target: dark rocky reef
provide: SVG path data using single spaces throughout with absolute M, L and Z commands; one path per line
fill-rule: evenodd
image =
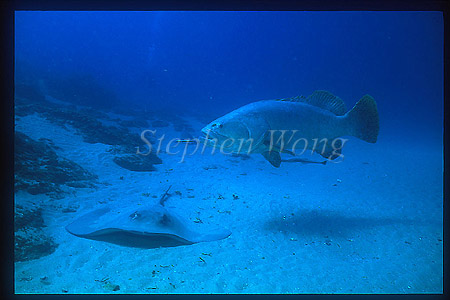
M 116 156 L 113 160 L 116 164 L 123 168 L 127 169 L 131 171 L 143 172 L 148 171 L 153 171 L 157 169 L 153 166 L 156 164 L 162 164 L 162 160 L 154 154 L 152 153 L 146 155 L 140 155 L 136 154 Z
M 75 107 L 58 105 L 53 103 L 38 103 L 30 104 L 19 99 L 16 99 L 15 114 L 18 116 L 24 116 L 35 113 L 38 113 L 51 122 L 63 127 L 70 125 L 76 130 L 78 134 L 82 136 L 84 141 L 88 143 L 101 143 L 111 145 L 121 145 L 129 151 L 136 152 L 136 146 L 144 145 L 138 134 L 131 134 L 127 128 L 119 125 L 117 126 L 104 125 L 100 120 L 113 122 L 110 117 L 106 114 L 96 110 L 84 108 L 85 109 L 78 109 Z
M 37 86 L 29 84 L 23 83 L 15 83 L 14 87 L 15 97 L 17 97 L 23 99 L 27 99 L 28 102 L 45 102 L 45 97 L 41 92 Z
M 164 120 L 156 120 L 152 122 L 151 125 L 156 128 L 168 127 L 170 124 L 170 123 Z
M 47 93 L 51 96 L 57 99 L 62 99 L 65 101 L 78 105 L 82 105 L 95 108 L 100 108 L 109 110 L 112 106 L 117 106 L 120 102 L 115 93 L 105 87 L 94 77 L 88 74 L 83 74 L 73 74 L 72 75 L 63 77 L 59 76 L 54 76 L 46 80 Z
M 149 125 L 155 128 L 166 127 L 176 123 L 176 129 L 183 133 L 184 138 L 192 137 L 190 126 L 181 119 L 172 114 L 165 115 L 158 112 L 129 108 L 133 118 L 129 120 L 113 119 L 104 111 L 123 113 L 127 107 L 118 105 L 119 101 L 113 92 L 105 88 L 93 77 L 85 74 L 76 74 L 59 78 L 60 77 L 48 73 L 42 81 L 39 76 L 28 76 L 30 66 L 22 65 L 20 76 L 23 80 L 16 80 L 15 114 L 17 118 L 37 113 L 51 122 L 63 127 L 71 127 L 88 143 L 101 143 L 117 147 L 115 162 L 119 165 L 130 170 L 145 171 L 155 170 L 152 164 L 160 164 L 162 160 L 153 153 L 147 156 L 136 156 L 136 148 L 142 149 L 146 146 L 140 135 L 136 133 L 136 129 L 148 129 Z M 58 182 L 44 181 L 39 178 L 35 184 L 25 184 L 23 180 L 18 179 L 16 188 L 25 188 L 32 193 L 45 193 L 58 189 Z M 69 182 L 61 177 L 65 184 L 71 186 L 80 186 L 79 182 L 73 181 Z M 153 118 L 153 122 L 148 122 L 149 115 Z M 146 136 L 153 143 L 155 138 Z M 49 97 L 43 95 L 42 90 L 44 90 Z M 54 101 L 52 98 L 61 100 L 65 102 Z M 52 168 L 51 163 L 48 168 Z
M 112 119 L 106 114 L 100 111 L 85 108 L 79 109 L 72 107 L 37 104 L 39 103 L 29 104 L 19 101 L 16 104 L 16 114 L 22 116 L 37 112 L 51 122 L 63 127 L 70 126 L 74 128 L 78 134 L 82 136 L 84 141 L 88 143 L 101 143 L 109 145 L 116 146 L 115 155 L 128 155 L 127 158 L 119 157 L 113 161 L 120 166 L 129 170 L 144 171 L 152 171 L 157 170 L 150 164 L 160 164 L 163 162 L 153 153 L 143 157 L 136 155 L 136 146 L 143 150 L 146 146 L 137 133 L 131 133 L 127 127 L 123 126 L 125 121 L 118 122 Z M 145 128 L 147 124 L 146 120 L 142 118 L 137 118 L 130 121 L 133 125 Z M 153 143 L 154 137 L 150 136 L 145 137 Z M 46 187 L 38 186 L 34 187 L 40 191 Z M 112 125 L 105 125 L 104 123 L 114 124 Z M 38 192 L 33 190 L 30 192 Z
M 53 239 L 45 234 L 42 229 L 45 225 L 42 216 L 42 211 L 40 208 L 34 209 L 27 209 L 20 205 L 16 205 L 14 219 L 14 230 L 15 234 L 14 241 L 15 241 L 14 248 L 14 261 L 26 261 L 36 259 L 53 253 L 58 246 Z
M 14 108 L 15 116 L 21 117 L 36 113 L 44 113 L 50 110 L 57 110 L 60 106 L 52 102 L 44 100 L 40 101 L 36 101 L 30 98 L 22 98 L 17 96 L 15 99 L 15 110 Z
M 137 117 L 131 120 L 123 120 L 119 121 L 119 124 L 124 127 L 131 127 L 142 128 L 146 128 L 148 127 L 148 123 L 146 119 L 142 117 Z
M 16 131 L 14 144 L 15 148 L 14 164 L 15 184 L 15 191 L 24 190 L 32 194 L 46 194 L 54 198 L 62 198 L 64 193 L 61 189 L 61 185 L 73 186 L 74 184 L 79 187 L 94 187 L 97 176 L 86 170 L 76 163 L 57 155 L 54 145 L 49 141 L 45 139 L 38 141 L 32 139 L 23 133 Z
M 179 117 L 175 117 L 174 119 L 173 117 L 173 125 L 175 130 L 179 132 L 193 132 L 194 130 L 191 125 Z
M 78 133 L 82 136 L 84 141 L 88 143 L 101 143 L 111 145 L 127 145 L 134 149 L 134 148 L 139 141 L 139 135 L 132 136 L 125 127 L 107 126 L 98 120 L 97 117 L 89 114 L 69 109 L 58 109 L 45 112 L 42 115 L 46 117 L 46 119 L 62 126 L 70 125 L 76 129 Z

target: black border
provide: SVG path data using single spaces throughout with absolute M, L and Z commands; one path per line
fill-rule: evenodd
M 214 0 L 210 1 L 206 0 L 132 0 L 128 1 L 122 0 L 95 0 L 91 1 L 85 0 L 46 0 L 42 1 L 30 0 L 7 1 L 14 3 L 13 8 L 17 10 L 124 10 L 205 10 L 236 11 L 255 10 L 260 11 L 264 10 L 301 11 L 347 11 L 351 10 L 382 11 L 390 10 L 397 11 L 444 11 L 448 6 L 445 0 L 426 1 L 410 0 L 349 0 L 345 1 L 331 0 L 277 0 L 230 0 L 226 1 Z
M 134 0 L 127 1 L 111 0 L 84 0 L 28 0 L 14 1 L 0 0 L 0 6 L 1 10 L 0 19 L 2 26 L 1 36 L 3 40 L 0 50 L 0 63 L 2 91 L 0 103 L 1 121 L 1 137 L 2 153 L 1 157 L 2 185 L 3 196 L 0 200 L 3 216 L 1 220 L 1 232 L 4 239 L 1 245 L 3 256 L 1 260 L 2 271 L 0 279 L 2 285 L 0 291 L 1 295 L 17 298 L 38 297 L 44 299 L 58 297 L 78 297 L 82 295 L 14 295 L 13 228 L 14 166 L 13 162 L 14 154 L 13 142 L 14 130 L 14 107 L 13 103 L 14 95 L 14 10 L 21 10 L 100 10 L 104 11 L 125 10 L 129 11 L 152 10 L 191 10 L 244 11 L 270 11 L 274 10 L 283 11 L 442 11 L 444 16 L 444 35 L 450 32 L 449 5 L 446 1 L 441 0 L 435 1 L 381 0 L 350 0 L 346 1 L 318 0 L 291 1 L 287 0 L 272 1 L 268 0 L 236 0 L 222 1 L 214 0 L 210 1 L 204 0 L 160 0 L 156 1 Z M 448 196 L 449 188 L 447 171 L 450 167 L 450 163 L 447 157 L 450 141 L 449 119 L 450 115 L 450 104 L 448 88 L 450 75 L 449 66 L 450 56 L 449 52 L 450 46 L 449 39 L 445 37 L 444 44 L 444 216 L 444 295 L 448 294 L 448 265 L 447 244 L 449 240 L 447 215 L 448 211 Z M 374 297 L 443 298 L 443 295 L 293 295 L 246 295 L 241 297 L 259 297 L 268 299 L 274 297 L 336 297 L 340 298 L 355 297 L 359 298 Z M 134 297 L 172 298 L 188 297 L 192 299 L 208 297 L 218 298 L 227 297 L 226 295 L 189 295 L 185 296 L 175 295 L 132 295 Z M 126 297 L 131 295 L 84 295 L 89 298 L 96 297 L 101 298 L 109 296 L 118 297 Z

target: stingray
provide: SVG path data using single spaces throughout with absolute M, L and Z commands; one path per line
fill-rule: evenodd
M 73 235 L 84 238 L 112 243 L 124 246 L 150 249 L 162 247 L 172 247 L 184 245 L 190 245 L 196 243 L 220 240 L 228 237 L 232 233 L 225 229 L 203 229 L 208 226 L 206 224 L 195 226 L 188 220 L 184 220 L 174 213 L 169 211 L 163 206 L 164 202 L 161 200 L 159 204 L 138 209 L 134 208 L 119 211 L 106 207 L 95 210 L 83 216 L 66 226 L 66 230 Z

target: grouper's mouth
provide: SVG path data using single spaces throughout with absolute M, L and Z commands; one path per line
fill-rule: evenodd
M 213 146 L 218 144 L 217 141 L 222 141 L 228 139 L 228 137 L 214 131 L 210 129 L 202 129 L 201 131 L 203 135 L 204 136 L 199 137 L 200 141 L 210 146 Z

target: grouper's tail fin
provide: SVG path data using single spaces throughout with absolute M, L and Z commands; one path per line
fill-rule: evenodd
M 379 131 L 379 118 L 376 101 L 369 95 L 364 95 L 356 104 L 345 116 L 349 121 L 351 130 L 351 135 L 370 143 L 376 143 Z

